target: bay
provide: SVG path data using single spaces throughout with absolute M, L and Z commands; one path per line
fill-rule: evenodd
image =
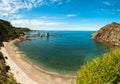
M 105 53 L 109 51 L 110 47 L 94 41 L 91 39 L 91 35 L 96 31 L 40 31 L 40 33 L 44 34 L 47 32 L 51 33 L 49 38 L 43 37 L 44 38 L 36 37 L 34 39 L 20 42 L 19 43 L 15 43 L 16 47 L 18 47 L 19 51 L 23 52 L 25 55 L 25 59 L 29 60 L 30 61 L 40 67 L 46 70 L 57 73 L 65 75 L 76 75 L 77 72 L 80 67 L 85 64 L 89 61 L 93 60 L 95 58 L 100 56 Z

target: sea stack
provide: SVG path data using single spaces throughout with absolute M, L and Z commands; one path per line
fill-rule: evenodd
M 109 43 L 111 45 L 113 45 L 120 46 L 120 24 L 119 24 L 115 22 L 112 23 L 107 25 L 103 27 L 95 33 L 93 34 L 92 35 L 92 39 L 100 42 Z
M 47 37 L 49 37 L 49 33 L 47 31 L 46 36 Z

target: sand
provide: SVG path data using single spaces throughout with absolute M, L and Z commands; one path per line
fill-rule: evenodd
M 11 69 L 10 72 L 13 73 L 15 78 L 18 83 L 25 84 L 75 84 L 75 81 L 76 77 L 74 76 L 64 76 L 56 73 L 50 72 L 46 70 L 41 69 L 43 68 L 38 67 L 27 60 L 26 60 L 23 58 L 24 56 L 25 55 L 17 51 L 17 49 L 14 44 L 14 42 L 16 42 L 20 40 L 18 39 L 8 42 L 4 42 L 4 44 L 5 46 L 1 48 L 1 52 L 5 55 L 3 56 L 7 56 L 9 58 L 7 59 L 6 60 L 7 65 L 9 65 Z

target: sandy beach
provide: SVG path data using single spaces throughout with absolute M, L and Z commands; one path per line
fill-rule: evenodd
M 75 78 L 77 77 L 73 76 L 65 76 L 54 73 L 44 70 L 39 67 L 38 67 L 30 62 L 25 60 L 22 55 L 24 55 L 16 50 L 17 49 L 14 44 L 14 42 L 20 41 L 17 39 L 15 40 L 8 42 L 4 42 L 4 44 L 5 46 L 1 48 L 1 52 L 5 55 L 3 56 L 7 56 L 9 58 L 7 59 L 6 60 L 7 66 L 8 64 L 11 68 L 10 72 L 14 74 L 14 76 L 18 83 L 23 84 L 75 84 Z

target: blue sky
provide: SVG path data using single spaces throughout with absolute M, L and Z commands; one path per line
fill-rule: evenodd
M 26 27 L 37 30 L 97 30 L 103 26 L 107 24 L 112 22 L 116 22 L 120 23 L 120 0 L 0 0 L 0 18 L 3 19 L 10 21 L 13 25 L 19 27 L 19 26 Z

